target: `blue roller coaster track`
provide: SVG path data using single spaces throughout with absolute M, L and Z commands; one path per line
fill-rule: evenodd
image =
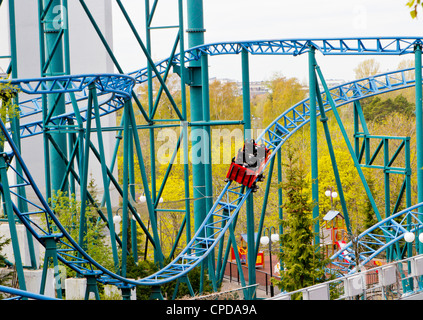
M 18 193 L 12 190 L 24 187 L 32 190 L 36 194 L 41 206 L 27 199 L 21 199 L 28 203 L 29 211 L 24 213 L 14 204 L 13 210 L 19 219 L 40 243 L 44 245 L 47 238 L 54 238 L 57 243 L 57 253 L 60 261 L 83 275 L 94 275 L 100 282 L 114 284 L 122 287 L 138 285 L 157 286 L 179 278 L 185 275 L 206 258 L 229 229 L 252 190 L 228 182 L 216 200 L 201 226 L 191 240 L 172 262 L 157 272 L 140 280 L 127 279 L 105 268 L 89 256 L 68 233 L 60 223 L 38 188 L 27 167 L 5 124 L 0 120 L 0 128 L 13 152 L 4 152 L 3 156 L 9 168 L 18 172 L 13 166 L 12 157 L 22 166 L 21 184 L 8 186 L 12 193 L 19 197 Z M 400 55 L 414 52 L 415 46 L 422 44 L 422 38 L 363 38 L 355 39 L 275 40 L 219 43 L 200 46 L 186 51 L 185 61 L 199 60 L 203 54 L 209 55 L 238 54 L 243 50 L 259 55 L 290 55 L 294 56 L 306 53 L 313 48 L 325 55 Z M 125 108 L 125 102 L 131 99 L 134 86 L 147 80 L 147 70 L 145 68 L 125 75 L 106 74 L 51 77 L 36 79 L 13 79 L 10 83 L 26 94 L 34 95 L 51 94 L 65 94 L 67 103 L 78 102 L 88 100 L 90 88 L 95 90 L 98 96 L 106 98 L 100 103 L 102 114 L 91 113 L 91 117 L 105 116 L 119 109 Z M 415 81 L 405 76 L 413 68 L 385 73 L 351 82 L 329 89 L 320 94 L 326 111 L 334 111 L 339 107 L 367 97 L 414 86 Z M 364 263 L 403 238 L 405 232 L 419 230 L 423 224 L 415 210 L 422 205 L 417 205 L 394 215 L 380 222 L 360 236 L 359 240 L 366 246 L 364 240 L 367 236 L 373 239 L 371 249 L 359 259 Z M 292 107 L 276 118 L 257 139 L 257 143 L 264 143 L 271 151 L 269 162 L 286 141 L 296 132 L 310 121 L 309 99 L 305 99 Z M 72 112 L 50 118 L 59 126 L 79 117 L 84 121 L 90 117 L 88 107 L 80 107 Z M 41 111 L 40 97 L 20 103 L 21 118 Z M 340 267 L 350 270 L 354 262 L 345 255 L 352 255 L 350 243 L 347 247 L 331 258 L 335 262 L 339 260 Z M 21 137 L 29 137 L 43 132 L 43 122 L 21 124 Z M 165 72 L 170 64 L 177 65 L 180 61 L 176 54 L 172 59 L 163 60 L 155 65 L 159 73 Z M 48 223 L 46 227 L 36 224 L 32 218 L 35 215 L 44 215 Z M 383 230 L 383 238 L 375 233 L 376 229 Z M 54 130 L 54 125 L 50 125 L 49 130 Z M 410 225 L 410 217 L 414 221 Z

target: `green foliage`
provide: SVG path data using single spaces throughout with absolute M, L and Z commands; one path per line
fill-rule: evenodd
M 357 66 L 354 70 L 355 76 L 356 79 L 360 79 L 375 75 L 380 73 L 380 64 L 376 59 L 372 58 L 373 59 L 367 59 L 359 63 Z
M 0 237 L 0 253 L 2 249 L 2 248 L 10 243 L 11 239 L 7 239 L 3 240 L 4 238 L 5 237 Z M 7 266 L 6 259 L 1 253 L 0 255 L 0 268 L 3 268 Z
M 8 283 L 12 277 L 13 274 L 12 270 L 8 272 L 5 268 L 9 267 L 9 266 L 5 257 L 1 254 L 0 255 L 0 268 L 4 269 L 5 271 L 4 270 L 1 274 L 0 272 L 0 285 L 4 285 Z M 11 239 L 4 239 L 4 237 L 0 237 L 0 253 L 2 250 L 2 248 L 10 243 Z M 0 298 L 3 298 L 2 294 L 0 292 Z
M 404 114 L 405 116 L 410 118 L 414 116 L 415 105 L 407 100 L 404 96 L 400 94 L 393 99 L 389 98 L 384 100 L 377 96 L 370 99 L 365 100 L 362 105 L 364 114 L 366 121 L 371 121 L 377 123 L 384 121 L 387 117 L 392 115 L 393 113 L 397 113 Z
M 157 265 L 147 260 L 141 261 L 136 264 L 132 256 L 128 256 L 127 267 L 127 278 L 140 279 L 152 274 L 159 270 Z M 196 294 L 199 292 L 200 284 L 201 268 L 196 266 L 188 275 L 191 286 Z M 174 280 L 161 286 L 163 296 L 168 299 L 172 299 L 177 282 L 178 281 Z M 137 300 L 149 300 L 151 295 L 151 287 L 147 286 L 137 286 L 136 290 Z M 179 284 L 176 299 L 181 298 L 190 294 L 187 285 L 183 282 Z M 203 294 L 205 294 L 212 291 L 211 281 L 208 278 L 206 274 L 204 277 L 204 285 Z M 167 264 L 171 262 L 168 260 L 163 263 Z
M 14 99 L 20 90 L 15 86 L 14 86 L 9 83 L 0 83 L 0 116 L 3 122 L 9 121 L 12 119 L 19 117 L 19 110 L 18 106 L 14 103 Z M 3 144 L 4 138 L 2 134 L 0 138 L 0 143 Z
M 278 74 L 275 74 L 272 79 L 267 83 L 271 93 L 268 96 L 263 108 L 263 117 L 264 121 L 263 124 L 265 128 L 275 117 L 305 98 L 307 94 L 307 90 L 304 90 L 303 86 L 298 79 L 294 78 L 287 78 Z
M 281 281 L 274 281 L 282 290 L 293 291 L 312 285 L 325 280 L 325 273 L 324 268 L 328 262 L 320 252 L 318 246 L 313 245 L 315 235 L 313 231 L 313 226 L 312 209 L 314 205 L 309 200 L 309 195 L 305 192 L 306 188 L 305 172 L 303 168 L 297 164 L 299 158 L 295 158 L 296 150 L 289 147 L 287 157 L 287 163 L 285 164 L 286 180 L 282 185 L 285 201 L 283 205 L 284 213 L 284 217 L 281 222 L 283 227 L 284 232 L 281 238 L 282 253 L 279 255 L 283 262 L 283 267 L 281 271 Z
M 113 270 L 113 263 L 111 247 L 106 245 L 105 241 L 105 235 L 104 231 L 105 227 L 105 223 L 97 219 L 98 214 L 95 209 L 87 205 L 85 214 L 86 218 L 86 230 L 84 237 L 87 247 L 86 251 L 91 257 L 109 270 Z M 75 199 L 74 195 L 69 196 L 65 193 L 59 191 L 50 203 L 55 214 L 62 225 L 75 241 L 78 241 L 79 237 L 80 221 L 80 213 L 81 203 Z M 73 270 L 67 269 L 67 276 L 74 276 L 75 272 Z
M 423 3 L 421 3 L 421 0 L 409 0 L 406 5 L 411 9 L 410 12 L 410 14 L 412 18 L 413 19 L 417 18 L 418 14 L 418 8 L 422 5 L 423 7 Z

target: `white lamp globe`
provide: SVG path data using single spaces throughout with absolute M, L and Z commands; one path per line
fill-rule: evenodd
M 332 196 L 333 198 L 337 198 L 338 196 L 337 192 L 332 192 Z
M 414 233 L 410 232 L 406 232 L 404 235 L 404 240 L 408 243 L 410 243 L 414 241 L 415 237 Z
M 143 195 L 142 194 L 139 198 L 140 202 L 142 202 L 142 203 L 146 202 L 146 197 Z
M 326 196 L 329 197 L 331 196 L 331 191 L 330 190 L 326 190 L 325 193 Z
M 418 238 L 419 238 L 419 240 L 422 244 L 423 242 L 423 233 L 421 233 Z
M 274 242 L 278 242 L 279 240 L 279 234 L 272 234 L 271 237 L 271 241 Z
M 115 215 L 113 218 L 114 225 L 115 224 L 116 224 L 120 223 L 122 219 L 119 215 Z
M 260 238 L 260 243 L 263 245 L 267 245 L 269 242 L 269 238 L 268 236 L 264 236 Z

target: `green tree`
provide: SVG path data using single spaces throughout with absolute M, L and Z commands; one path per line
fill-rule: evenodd
M 400 94 L 393 99 L 389 98 L 384 100 L 377 96 L 370 99 L 365 100 L 362 105 L 364 114 L 366 121 L 371 121 L 376 123 L 384 121 L 388 115 L 392 115 L 393 113 L 397 113 L 404 114 L 405 116 L 410 118 L 414 116 L 414 104 L 409 102 L 404 96 Z
M 275 74 L 272 79 L 268 82 L 268 86 L 270 90 L 267 100 L 264 104 L 263 109 L 263 124 L 265 128 L 274 118 L 282 113 L 286 110 L 305 98 L 307 94 L 307 90 L 304 90 L 304 86 L 301 84 L 297 78 L 287 78 L 279 74 Z
M 150 261 L 146 260 L 135 263 L 132 256 L 128 256 L 127 275 L 128 278 L 139 279 L 149 276 L 158 270 L 158 266 Z M 188 275 L 189 280 L 195 294 L 199 294 L 201 274 L 201 267 L 195 267 Z M 174 280 L 161 286 L 162 293 L 165 299 L 172 299 L 174 294 L 175 288 L 178 280 Z M 151 296 L 151 286 L 137 286 L 136 291 L 137 300 L 149 300 Z M 190 295 L 188 287 L 185 282 L 181 282 L 176 293 L 176 299 Z M 208 278 L 207 274 L 205 274 L 203 289 L 203 294 L 213 292 L 211 282 Z M 169 258 L 165 262 L 165 264 L 171 263 L 170 262 Z
M 106 226 L 105 223 L 97 219 L 98 215 L 95 209 L 91 206 L 86 206 L 86 221 L 87 231 L 85 235 L 87 246 L 87 252 L 94 260 L 98 262 L 106 268 L 112 271 L 114 266 L 112 256 L 111 247 L 106 244 L 104 230 Z M 79 210 L 81 203 L 75 199 L 74 195 L 69 196 L 65 193 L 59 191 L 50 203 L 55 214 L 64 228 L 66 229 L 73 239 L 77 240 L 79 236 L 80 217 Z M 67 269 L 67 275 L 69 276 L 76 275 L 73 270 Z
M 5 285 L 9 282 L 12 277 L 13 273 L 12 269 L 9 270 L 1 273 L 0 276 L 0 285 Z M 1 254 L 0 255 L 0 266 L 3 270 L 7 270 L 5 268 L 11 267 L 7 261 L 6 257 Z M 11 239 L 4 239 L 4 237 L 0 237 L 0 253 L 2 249 L 2 248 L 10 243 Z M 3 299 L 4 297 L 1 292 L 0 294 L 0 298 Z
M 0 117 L 4 123 L 11 120 L 11 119 L 19 117 L 19 109 L 15 102 L 15 98 L 19 91 L 19 88 L 8 83 L 0 83 Z M 4 141 L 5 137 L 1 134 L 0 140 L 2 144 Z
M 410 8 L 410 14 L 413 19 L 417 18 L 418 14 L 418 8 L 421 6 L 423 6 L 423 3 L 420 1 L 422 0 L 409 0 L 406 5 Z
M 356 79 L 360 79 L 375 75 L 380 73 L 380 63 L 376 61 L 377 60 L 373 58 L 371 59 L 367 59 L 359 63 L 357 67 L 354 70 Z
M 283 165 L 286 166 L 286 180 L 282 184 L 285 201 L 283 205 L 284 211 L 284 217 L 281 222 L 283 227 L 284 232 L 281 238 L 282 253 L 279 255 L 283 263 L 283 267 L 281 271 L 281 280 L 274 282 L 283 290 L 288 291 L 294 291 L 317 283 L 325 280 L 325 273 L 324 268 L 328 262 L 320 252 L 318 246 L 314 245 L 313 242 L 315 235 L 312 228 L 314 221 L 312 217 L 312 209 L 314 204 L 309 201 L 310 197 L 305 191 L 306 182 L 304 169 L 297 164 L 298 159 L 294 155 L 296 150 L 289 147 L 287 155 L 288 163 Z
M 210 116 L 211 120 L 241 120 L 243 110 L 242 109 L 242 94 L 241 96 L 236 82 L 224 82 L 216 80 L 210 83 L 209 91 L 210 99 Z

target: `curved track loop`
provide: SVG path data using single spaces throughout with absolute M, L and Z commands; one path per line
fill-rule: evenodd
M 379 254 L 396 244 L 397 253 L 400 259 L 407 255 L 407 250 L 411 249 L 405 245 L 404 234 L 408 232 L 419 234 L 423 228 L 423 214 L 420 212 L 423 207 L 423 202 L 396 213 L 385 219 L 379 222 L 358 236 L 355 240 L 358 246 L 359 257 L 358 261 L 361 266 L 365 265 Z M 338 251 L 331 257 L 332 263 L 335 266 L 343 273 L 355 273 L 357 266 L 357 261 L 353 247 L 353 243 L 349 242 L 343 249 Z
M 184 57 L 185 62 L 199 60 L 202 54 L 212 55 L 240 54 L 243 49 L 254 55 L 286 55 L 297 56 L 308 52 L 312 46 L 319 52 L 325 55 L 401 55 L 409 53 L 414 53 L 415 45 L 419 45 L 423 43 L 423 38 L 407 37 L 368 37 L 364 38 L 301 39 L 283 39 L 248 41 L 226 42 L 207 44 L 191 48 L 185 52 Z M 176 55 L 172 58 L 165 59 L 156 64 L 157 70 L 161 73 L 165 72 L 169 64 L 179 65 L 181 60 L 180 55 Z M 134 77 L 139 84 L 148 80 L 147 68 L 146 67 L 128 74 Z
M 423 44 L 423 38 L 409 37 L 367 37 L 365 38 L 344 38 L 322 39 L 301 39 L 263 40 L 232 42 L 226 42 L 207 44 L 192 48 L 186 51 L 184 55 L 184 61 L 187 62 L 199 60 L 204 53 L 211 56 L 218 55 L 239 54 L 244 50 L 254 55 L 288 55 L 295 56 L 307 53 L 311 47 L 324 55 L 400 55 L 413 53 L 415 46 Z M 41 112 L 42 108 L 40 98 L 24 101 L 20 103 L 21 117 Z M 169 65 L 180 65 L 181 59 L 180 54 L 176 54 L 171 58 L 165 59 L 159 62 L 155 66 L 159 74 L 165 73 Z M 38 134 L 42 132 L 42 122 L 38 121 L 21 127 L 23 133 L 23 137 L 27 137 L 33 134 Z M 126 74 L 135 80 L 136 84 L 140 84 L 148 80 L 148 69 L 146 67 Z M 13 84 L 33 82 L 42 82 L 47 81 L 47 77 L 43 79 L 17 80 L 12 80 Z M 122 104 L 117 103 L 109 106 L 108 111 L 104 110 L 103 115 L 113 112 L 122 107 Z M 65 76 L 56 78 L 61 78 L 65 81 L 70 78 L 83 78 L 84 76 Z M 98 77 L 103 76 L 108 77 L 121 77 L 113 74 L 111 75 L 97 75 Z M 79 97 L 82 99 L 88 97 L 86 92 Z M 63 116 L 71 117 L 76 116 L 72 113 Z M 34 90 L 30 90 L 26 93 L 35 94 Z M 43 93 L 52 93 L 52 91 L 46 91 Z M 25 88 L 20 88 L 25 92 Z M 70 103 L 71 99 L 66 99 Z M 59 121 L 58 117 L 54 121 Z M 48 88 L 47 84 L 44 88 Z M 75 92 L 78 90 L 71 90 Z
M 0 291 L 13 296 L 13 297 L 5 299 L 3 300 L 21 300 L 25 298 L 27 299 L 40 300 L 58 300 L 60 299 L 51 298 L 44 295 L 37 294 L 22 290 L 8 287 L 0 285 Z
M 100 116 L 108 115 L 122 108 L 126 99 L 130 99 L 135 82 L 133 78 L 127 75 L 107 74 L 62 76 L 36 79 L 15 79 L 10 81 L 10 85 L 18 87 L 21 92 L 26 94 L 39 96 L 19 103 L 20 119 L 37 114 L 42 111 L 42 98 L 38 95 L 47 94 L 64 94 L 66 105 L 72 105 L 73 111 L 60 115 L 51 118 L 49 122 L 52 126 L 59 126 L 68 124 L 80 117 L 82 121 L 86 121 L 88 117 L 86 113 L 87 107 L 86 105 L 79 106 L 80 103 L 86 101 L 89 95 L 88 93 L 90 85 L 95 86 L 98 97 L 105 97 L 103 101 L 99 101 L 100 111 Z M 38 120 L 20 125 L 21 138 L 26 138 L 43 133 L 43 120 Z
M 229 181 L 214 204 L 200 228 L 186 248 L 167 266 L 151 276 L 138 280 L 127 279 L 106 269 L 91 258 L 70 236 L 56 218 L 38 189 L 10 136 L 5 125 L 1 122 L 1 128 L 23 170 L 23 185 L 36 193 L 41 205 L 28 204 L 37 209 L 32 212 L 20 212 L 15 205 L 13 209 L 19 218 L 41 244 L 47 236 L 57 239 L 59 260 L 83 275 L 96 275 L 103 283 L 113 283 L 119 286 L 134 285 L 159 285 L 173 280 L 186 274 L 206 258 L 230 226 L 252 189 L 243 190 L 240 186 L 232 187 Z M 413 38 L 387 39 L 297 40 L 265 41 L 207 45 L 189 50 L 186 54 L 188 60 L 198 59 L 200 54 L 235 54 L 244 49 L 254 54 L 285 54 L 296 55 L 306 52 L 312 44 L 324 54 L 398 54 L 411 52 L 415 44 L 420 44 L 422 40 Z M 13 80 L 12 84 L 18 85 L 23 92 L 31 94 L 81 92 L 92 83 L 101 92 L 114 94 L 118 99 L 129 99 L 134 83 L 145 81 L 142 69 L 129 75 L 103 75 L 59 77 L 27 80 Z M 338 107 L 369 96 L 413 86 L 415 80 L 407 80 L 405 73 L 407 69 L 355 81 L 330 89 L 331 96 Z M 276 152 L 290 136 L 309 121 L 310 114 L 307 99 L 291 108 L 274 120 L 258 138 L 257 142 L 263 142 L 272 151 L 271 158 Z M 47 230 L 35 224 L 30 217 L 34 214 L 44 214 L 49 222 Z M 177 62 L 177 61 L 166 60 L 158 65 Z M 355 43 L 355 47 L 346 45 L 349 40 Z M 324 105 L 329 105 L 323 94 Z M 62 117 L 76 116 L 71 113 Z M 372 43 L 367 47 L 367 41 Z M 383 41 L 388 43 L 382 46 Z

